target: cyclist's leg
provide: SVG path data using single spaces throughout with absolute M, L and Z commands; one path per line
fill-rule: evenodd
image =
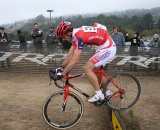
M 101 84 L 101 86 L 99 86 L 103 88 L 103 84 L 105 84 L 107 80 L 108 80 L 106 76 L 104 76 L 103 74 L 102 75 L 100 73 L 97 72 L 100 69 L 97 67 L 94 68 L 94 70 L 93 70 L 96 75 L 98 79 L 99 84 Z M 102 76 L 102 81 L 100 81 L 100 77 Z M 101 83 L 102 83 L 102 84 Z
M 92 85 L 94 87 L 95 91 L 96 94 L 87 101 L 91 102 L 95 102 L 100 100 L 104 100 L 104 96 L 101 90 L 100 91 L 100 87 L 99 84 L 98 79 L 94 71 L 95 65 L 90 61 L 89 61 L 85 64 L 84 69 L 84 70 L 86 74 L 88 79 Z
M 106 62 L 114 56 L 116 52 L 116 47 L 114 46 L 112 46 L 108 48 L 106 47 L 105 47 L 96 52 L 85 65 L 84 68 L 84 69 L 89 80 L 95 89 L 97 95 L 99 96 L 103 95 L 104 96 L 102 93 L 102 90 L 101 92 L 97 76 L 96 75 L 94 72 L 94 68 L 97 67 L 99 67 L 106 64 Z
M 96 75 L 98 79 L 98 84 L 100 85 L 100 89 L 104 89 L 102 90 L 106 89 L 106 85 L 105 85 L 108 79 L 107 77 L 102 74 L 102 75 L 99 73 L 98 74 L 99 68 L 97 67 L 96 66 L 93 70 L 93 71 Z M 102 81 L 100 77 L 102 76 L 102 77 Z
M 101 88 L 99 88 L 99 84 L 98 79 L 94 71 L 95 67 L 95 65 L 90 61 L 89 61 L 85 64 L 84 68 L 85 74 L 86 72 L 87 77 L 93 86 L 96 91 L 97 91 Z
M 99 67 L 103 65 L 104 66 L 107 62 L 107 61 L 115 56 L 116 52 L 116 48 L 113 42 L 113 46 L 112 46 L 108 48 L 109 47 L 104 47 L 98 51 L 97 50 L 96 54 L 93 55 L 90 59 L 90 61 L 96 66 L 94 67 Z M 104 83 L 106 81 L 106 77 L 105 79 L 104 77 L 102 82 Z M 94 85 L 98 85 L 93 82 L 92 84 L 93 84 L 94 87 L 97 87 L 95 86 Z M 98 89 L 100 89 L 99 86 L 98 87 Z

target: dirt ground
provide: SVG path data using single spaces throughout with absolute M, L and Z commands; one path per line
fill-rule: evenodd
M 53 87 L 49 87 L 49 82 L 48 75 L 42 74 L 44 75 L 34 74 L 28 74 L 0 73 L 0 130 L 55 130 L 47 124 L 43 118 L 42 114 L 42 110 L 43 104 L 45 100 L 51 93 L 55 92 L 60 89 Z M 160 97 L 160 77 L 138 77 L 140 81 L 142 88 L 142 93 L 139 101 L 132 109 L 140 124 L 141 130 L 158 130 L 160 127 Z M 86 101 L 86 98 L 81 96 L 84 103 L 84 114 L 82 118 L 79 123 L 69 130 L 111 130 L 111 124 L 109 121 L 109 112 L 107 107 L 105 106 L 100 107 L 96 107 Z M 91 95 L 94 91 L 92 87 L 89 83 L 85 78 L 80 78 L 82 79 L 77 79 L 73 81 L 81 89 L 87 93 Z

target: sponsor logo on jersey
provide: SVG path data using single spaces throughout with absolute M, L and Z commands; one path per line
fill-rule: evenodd
M 103 40 L 105 39 L 101 36 L 92 36 L 87 39 L 90 41 L 96 39 Z

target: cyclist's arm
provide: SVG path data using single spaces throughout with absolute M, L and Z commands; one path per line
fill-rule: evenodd
M 75 50 L 74 48 L 74 52 L 73 55 L 71 59 L 68 63 L 63 72 L 62 75 L 66 75 L 66 73 L 67 73 L 73 69 L 80 59 L 80 57 L 82 53 L 82 49 L 80 49 L 76 48 Z
M 65 68 L 71 59 L 74 53 L 75 48 L 76 47 L 72 46 L 65 59 L 62 64 L 62 67 Z

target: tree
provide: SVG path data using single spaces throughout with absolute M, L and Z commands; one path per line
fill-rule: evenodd
M 42 15 L 38 15 L 35 19 L 36 22 L 40 23 L 44 23 L 45 21 L 45 17 L 41 14 Z
M 153 19 L 152 15 L 148 13 L 148 14 L 143 15 L 142 19 L 144 24 L 144 27 L 149 30 L 151 30 L 152 25 L 153 23 Z
M 160 19 L 159 17 L 157 24 L 159 31 L 160 29 Z

